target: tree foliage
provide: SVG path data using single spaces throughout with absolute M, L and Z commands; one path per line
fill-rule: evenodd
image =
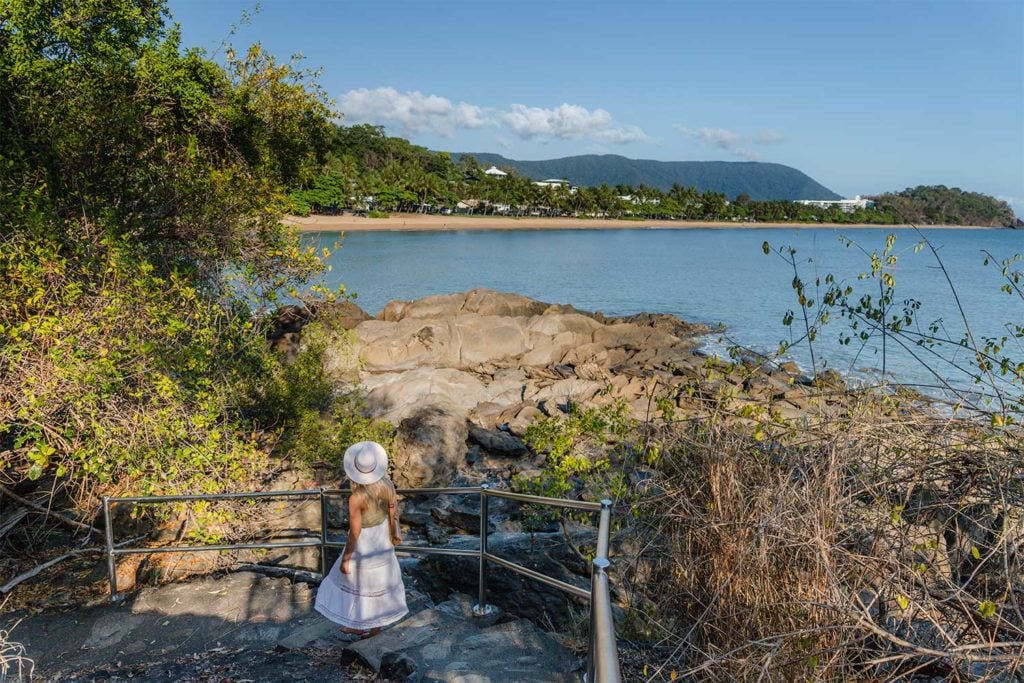
M 1019 227 L 1020 223 L 1007 202 L 979 193 L 939 185 L 908 188 L 900 192 L 880 195 L 874 199 L 883 210 L 890 211 L 898 222 L 922 225 L 939 224 L 982 226 Z
M 515 216 L 560 216 L 646 220 L 729 220 L 737 222 L 770 222 L 875 224 L 882 225 L 904 222 L 1013 226 L 1017 220 L 1006 204 L 984 195 L 940 188 L 920 188 L 895 195 L 882 195 L 874 207 L 860 208 L 806 205 L 790 200 L 756 200 L 743 191 L 731 201 L 723 192 L 673 183 L 666 190 L 646 183 L 573 187 L 568 181 L 559 183 L 539 182 L 507 165 L 508 176 L 494 176 L 484 173 L 475 157 L 461 153 L 456 161 L 446 152 L 433 152 L 396 137 L 388 137 L 382 127 L 363 124 L 336 128 L 327 149 L 327 160 L 315 174 L 306 177 L 291 193 L 291 211 L 298 214 L 386 211 L 492 214 Z
M 0 474 L 9 480 L 34 479 L 50 473 L 83 482 L 105 481 L 152 490 L 180 487 L 215 488 L 226 477 L 238 477 L 259 453 L 251 406 L 261 380 L 283 372 L 263 343 L 260 312 L 282 291 L 296 288 L 321 267 L 319 262 L 278 219 L 285 202 L 284 188 L 300 183 L 321 167 L 330 128 L 328 104 L 310 72 L 277 61 L 256 46 L 239 55 L 229 49 L 222 65 L 197 50 L 184 49 L 161 0 L 0 0 L 0 376 Z

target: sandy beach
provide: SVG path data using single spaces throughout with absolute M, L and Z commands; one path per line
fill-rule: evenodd
M 647 221 L 595 219 L 485 216 L 410 214 L 393 214 L 387 218 L 371 218 L 347 214 L 339 216 L 313 215 L 307 217 L 289 216 L 284 221 L 304 231 L 388 231 L 499 230 L 556 230 L 579 229 L 756 229 L 782 228 L 809 229 L 832 228 L 844 229 L 863 228 L 908 229 L 914 227 L 910 225 L 841 224 L 831 223 L 794 223 L 764 222 L 752 223 L 725 221 Z M 966 228 L 962 226 L 923 226 L 929 229 L 1000 229 L 996 228 Z

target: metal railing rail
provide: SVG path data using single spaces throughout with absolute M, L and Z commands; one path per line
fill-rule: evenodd
M 608 557 L 611 501 L 575 501 L 522 494 L 490 488 L 487 484 L 477 487 L 398 489 L 400 495 L 478 494 L 480 503 L 480 532 L 478 549 L 452 549 L 405 545 L 396 546 L 395 551 L 412 554 L 479 557 L 478 600 L 472 609 L 479 617 L 491 612 L 492 608 L 487 602 L 487 562 L 492 563 L 580 598 L 590 600 L 590 634 L 585 681 L 592 683 L 621 683 L 621 677 L 612 612 L 608 572 L 610 565 Z M 259 549 L 278 549 L 312 547 L 320 547 L 321 578 L 328 572 L 327 548 L 344 548 L 346 543 L 329 539 L 327 501 L 329 497 L 349 495 L 348 490 L 320 488 L 305 490 L 139 497 L 103 497 L 103 509 L 111 600 L 118 600 L 115 558 L 120 555 Z M 319 496 L 321 525 L 319 538 L 284 542 L 264 542 L 187 546 L 137 547 L 115 547 L 110 506 L 117 504 L 150 504 L 174 502 L 308 497 Z M 493 497 L 534 504 L 600 513 L 596 552 L 592 564 L 591 586 L 588 590 L 551 577 L 488 552 L 487 543 L 489 516 L 489 499 Z

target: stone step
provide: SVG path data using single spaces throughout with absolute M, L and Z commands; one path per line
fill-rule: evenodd
M 578 659 L 528 620 L 513 618 L 499 610 L 483 618 L 473 617 L 471 598 L 458 594 L 436 606 L 407 576 L 407 599 L 411 615 L 375 637 L 356 641 L 313 610 L 315 587 L 246 571 L 141 590 L 117 604 L 101 603 L 68 611 L 54 610 L 38 614 L 15 613 L 0 615 L 0 629 L 14 629 L 13 639 L 24 644 L 35 663 L 35 681 L 138 680 L 170 681 L 175 680 L 330 681 L 344 675 L 341 661 L 369 666 L 385 680 L 475 683 L 516 681 L 559 682 L 580 680 Z M 203 678 L 215 671 L 228 672 L 219 678 Z
M 561 645 L 525 618 L 509 620 L 499 609 L 486 617 L 473 617 L 469 596 L 457 595 L 445 602 L 413 615 L 376 636 L 348 644 L 342 652 L 343 661 L 359 661 L 386 679 L 416 682 L 478 683 L 516 682 L 557 683 L 580 682 L 582 663 Z

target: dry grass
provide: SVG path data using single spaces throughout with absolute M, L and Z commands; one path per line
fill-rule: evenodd
M 799 429 L 777 427 L 769 439 L 755 440 L 748 429 L 720 414 L 698 422 L 670 425 L 660 434 L 662 479 L 643 516 L 635 562 L 622 572 L 643 631 L 655 643 L 645 679 L 695 678 L 705 680 L 884 680 L 940 677 L 949 680 L 1024 680 L 1024 479 L 1020 434 L 989 434 L 969 424 L 884 409 L 876 399 L 863 399 L 843 412 Z
M 0 630 L 0 682 L 8 680 L 17 681 L 30 680 L 33 672 L 33 661 L 26 656 L 24 647 L 20 644 L 8 640 L 9 635 L 7 631 Z

